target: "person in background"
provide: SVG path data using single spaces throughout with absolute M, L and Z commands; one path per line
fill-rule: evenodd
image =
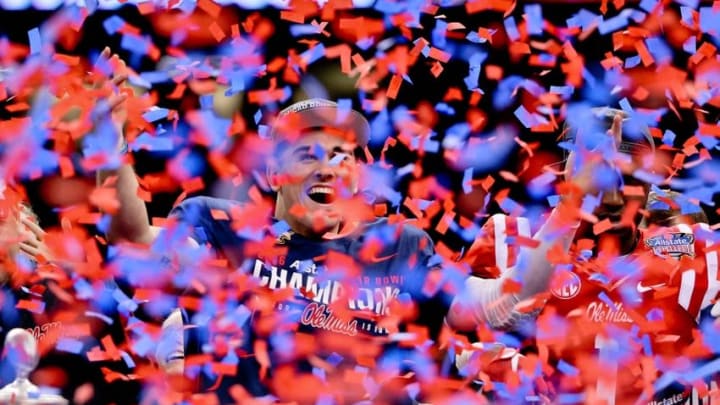
M 14 328 L 26 328 L 36 339 L 40 356 L 40 363 L 30 376 L 31 381 L 37 385 L 56 389 L 59 394 L 75 403 L 95 403 L 104 401 L 105 379 L 99 368 L 89 362 L 83 350 L 89 349 L 91 345 L 90 332 L 91 326 L 82 313 L 87 304 L 76 299 L 70 291 L 72 276 L 72 265 L 58 260 L 50 247 L 46 243 L 47 234 L 40 226 L 36 216 L 17 187 L 2 184 L 0 202 L 0 255 L 2 259 L 0 267 L 0 352 L 5 357 L 3 346 L 7 333 Z M 0 362 L 0 387 L 14 381 L 14 370 L 8 362 Z M 58 348 L 58 343 L 63 339 L 72 339 L 81 345 L 80 350 Z
M 681 193 L 671 190 L 661 190 L 657 191 L 650 191 L 646 208 L 648 213 L 645 221 L 646 227 L 659 226 L 670 226 L 684 224 L 689 225 L 701 223 L 709 224 L 708 217 L 702 208 L 697 206 L 692 206 L 690 212 L 684 213 L 679 204 L 682 197 Z
M 548 292 L 548 299 L 538 321 L 535 344 L 548 352 L 556 370 L 551 377 L 558 394 L 577 395 L 578 403 L 601 401 L 612 404 L 673 401 L 680 404 L 691 397 L 693 381 L 685 381 L 679 376 L 688 371 L 672 361 L 681 353 L 693 361 L 702 361 L 703 357 L 697 351 L 699 326 L 697 322 L 700 312 L 717 300 L 720 284 L 717 279 L 717 253 L 712 247 L 715 238 L 705 222 L 691 225 L 670 214 L 649 219 L 659 226 L 642 229 L 643 212 L 650 198 L 650 185 L 638 179 L 637 173 L 649 170 L 647 157 L 654 154 L 654 141 L 649 136 L 636 140 L 629 140 L 622 135 L 623 112 L 608 110 L 614 115 L 611 130 L 614 136 L 613 143 L 598 153 L 605 162 L 586 179 L 597 178 L 604 180 L 596 190 L 600 197 L 592 212 L 597 222 L 584 221 L 578 229 L 568 256 L 561 260 Z M 566 167 L 572 170 L 573 160 L 584 157 L 573 151 Z M 584 136 L 581 129 L 576 129 L 576 136 Z M 656 359 L 653 367 L 646 359 Z

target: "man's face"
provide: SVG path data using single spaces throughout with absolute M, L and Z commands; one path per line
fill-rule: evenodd
M 321 236 L 329 232 L 337 232 L 345 216 L 342 212 L 348 208 L 346 203 L 356 194 L 358 186 L 359 166 L 354 154 L 355 144 L 346 142 L 343 138 L 320 131 L 315 131 L 302 136 L 280 152 L 270 170 L 270 183 L 278 194 L 276 212 L 277 217 L 286 221 L 294 231 L 307 236 Z
M 649 190 L 648 184 L 637 179 L 632 175 L 634 171 L 642 167 L 638 159 L 634 158 L 625 163 L 605 172 L 608 176 L 608 180 L 602 190 L 600 203 L 593 213 L 599 221 L 608 220 L 613 225 L 605 232 L 623 235 L 632 235 L 642 219 L 641 209 L 644 209 L 647 202 Z
M 599 221 L 609 220 L 613 226 L 607 231 L 622 233 L 633 230 L 633 228 L 638 226 L 642 218 L 642 215 L 639 210 L 644 208 L 647 200 L 647 195 L 648 189 L 646 185 L 624 175 L 624 186 L 637 187 L 636 190 L 640 190 L 639 194 L 634 194 L 634 191 L 630 191 L 626 188 L 622 189 L 618 188 L 610 189 L 603 192 L 600 204 L 593 213 L 597 217 Z M 632 217 L 626 218 L 627 214 Z

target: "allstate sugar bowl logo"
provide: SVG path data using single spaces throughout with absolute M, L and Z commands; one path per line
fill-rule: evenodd
M 645 245 L 657 255 L 662 256 L 668 255 L 677 258 L 685 255 L 692 257 L 695 255 L 694 246 L 695 239 L 693 234 L 685 233 L 670 233 L 651 237 L 645 240 Z
M 569 299 L 573 298 L 579 294 L 581 287 L 581 281 L 578 275 L 571 271 L 563 270 L 556 272 L 551 285 L 551 293 L 556 297 L 562 299 Z

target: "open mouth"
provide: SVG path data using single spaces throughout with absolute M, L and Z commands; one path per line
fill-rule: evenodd
M 330 204 L 334 202 L 336 198 L 335 190 L 331 187 L 323 186 L 313 186 L 308 190 L 307 194 L 310 199 L 315 202 L 321 204 Z

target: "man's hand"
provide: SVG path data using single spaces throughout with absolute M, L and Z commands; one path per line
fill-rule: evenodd
M 598 170 L 608 163 L 601 154 L 593 151 L 583 150 L 577 150 L 570 153 L 565 165 L 564 172 L 566 180 L 572 188 L 570 198 L 574 197 L 581 198 L 585 195 L 592 194 L 596 194 L 601 191 L 598 176 Z M 617 151 L 618 147 L 622 140 L 622 125 L 624 117 L 621 113 L 614 115 L 610 128 L 607 132 L 608 138 L 613 151 Z
M 54 258 L 48 247 L 44 241 L 46 233 L 38 224 L 35 216 L 29 208 L 23 206 L 20 216 L 20 231 L 23 236 L 20 241 L 18 247 L 20 251 L 30 256 L 38 262 L 52 261 Z
M 69 134 L 75 141 L 79 149 L 85 137 L 109 117 L 118 137 L 118 149 L 124 145 L 123 131 L 129 116 L 128 112 L 127 101 L 133 94 L 133 89 L 127 85 L 127 80 L 132 72 L 121 58 L 116 54 L 112 54 L 110 49 L 106 47 L 99 56 L 89 72 L 82 72 L 78 78 L 76 73 L 69 73 L 69 80 L 65 80 L 58 88 L 57 99 L 53 106 L 50 120 L 47 125 L 49 129 Z
M 110 111 L 113 124 L 118 135 L 118 149 L 122 148 L 126 142 L 124 130 L 128 119 L 127 101 L 133 91 L 127 84 L 127 80 L 130 74 L 130 70 L 125 62 L 116 54 L 111 54 L 110 48 L 106 47 L 102 52 L 100 56 L 100 60 L 107 60 L 114 71 L 110 82 L 113 88 L 117 88 L 119 91 L 111 91 L 108 97 L 108 107 Z

